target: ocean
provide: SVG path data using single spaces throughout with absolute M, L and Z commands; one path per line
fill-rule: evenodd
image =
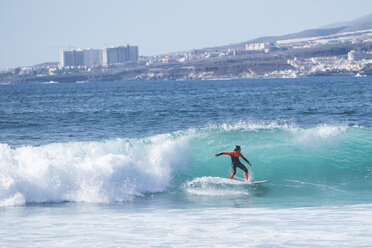
M 122 82 L 36 83 L 0 85 L 0 247 L 372 247 L 372 83 L 370 77 L 315 77 L 313 78 Z M 228 179 L 232 169 L 229 156 L 213 157 L 214 153 L 233 150 L 235 145 L 241 145 L 244 156 L 253 164 L 249 169 L 250 181 L 271 180 L 266 183 L 255 185 Z M 243 172 L 237 168 L 237 177 L 244 178 Z

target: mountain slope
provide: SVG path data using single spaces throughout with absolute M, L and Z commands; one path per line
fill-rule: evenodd
M 330 28 L 322 28 L 305 30 L 300 32 L 278 36 L 272 36 L 262 37 L 251 40 L 244 42 L 233 44 L 218 47 L 214 47 L 203 49 L 206 50 L 225 50 L 229 48 L 234 49 L 244 49 L 247 43 L 258 43 L 269 42 L 273 43 L 280 40 L 294 39 L 315 37 L 322 36 L 333 35 L 346 32 L 353 32 L 363 30 L 372 29 L 372 14 L 371 14 L 358 19 L 351 22 L 345 22 L 343 26 L 341 26 Z
M 360 18 L 356 19 L 352 21 L 346 22 L 341 22 L 330 24 L 319 28 L 322 28 L 320 29 L 329 28 L 333 28 L 345 26 L 352 26 L 367 22 L 372 22 L 372 13 L 370 14 L 369 14 Z

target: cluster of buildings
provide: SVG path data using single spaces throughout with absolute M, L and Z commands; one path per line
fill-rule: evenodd
M 276 45 L 279 47 L 298 48 L 307 48 L 316 46 L 321 45 L 325 45 L 345 43 L 355 43 L 372 42 L 372 29 L 368 29 L 366 30 L 361 30 L 348 32 L 344 32 L 330 35 L 320 36 L 308 37 L 291 39 L 283 40 L 279 40 Z
M 227 48 L 229 49 L 221 50 L 217 49 L 213 51 L 206 49 L 195 49 L 191 51 L 174 53 L 170 54 L 153 56 L 147 58 L 146 65 L 162 64 L 177 63 L 181 63 L 194 60 L 214 58 L 219 57 L 230 56 L 234 56 L 239 55 L 244 53 L 246 52 L 240 49 L 235 49 Z
M 49 62 L 31 66 L 20 67 L 8 70 L 0 73 L 4 75 L 10 74 L 11 75 L 29 76 L 44 77 L 49 76 L 70 74 L 84 72 L 94 72 L 98 73 L 109 69 L 109 67 L 119 67 L 133 65 L 132 62 L 138 63 L 139 57 L 138 50 L 138 46 L 122 45 L 124 46 L 109 47 L 101 49 L 79 49 L 67 51 L 60 51 L 60 58 L 59 62 Z
M 228 46 L 216 48 L 195 49 L 188 51 L 139 58 L 138 46 L 125 45 L 98 49 L 80 49 L 60 52 L 60 58 L 59 62 L 46 63 L 30 67 L 21 67 L 10 70 L 0 74 L 10 77 L 9 75 L 44 77 L 58 75 L 67 75 L 77 73 L 86 73 L 90 72 L 97 75 L 110 70 L 124 67 L 147 66 L 152 70 L 158 65 L 168 64 L 168 69 L 175 65 L 175 68 L 181 64 L 182 68 L 192 68 L 195 66 L 194 61 L 198 61 L 196 65 L 213 58 L 219 63 L 230 63 L 221 57 L 246 55 L 247 54 L 255 54 L 259 57 L 263 54 L 267 54 L 268 64 L 272 58 L 269 54 L 276 51 L 283 51 L 283 55 L 288 50 L 302 48 L 305 53 L 307 50 L 303 48 L 313 48 L 309 51 L 317 51 L 317 46 L 324 45 L 340 44 L 344 43 L 349 47 L 355 49 L 346 54 L 334 56 L 330 55 L 338 53 L 324 53 L 320 49 L 318 53 L 301 54 L 296 58 L 284 61 L 291 66 L 281 67 L 288 69 L 282 70 L 275 70 L 275 61 L 272 60 L 273 65 L 272 70 L 265 73 L 257 74 L 249 68 L 234 76 L 241 77 L 297 77 L 313 75 L 336 75 L 337 73 L 347 75 L 355 75 L 359 74 L 366 75 L 366 70 L 372 73 L 372 52 L 365 50 L 367 46 L 361 46 L 360 50 L 357 45 L 372 41 L 372 29 L 358 31 L 346 32 L 328 35 L 313 37 L 296 38 L 269 42 L 239 44 L 234 46 Z M 289 58 L 293 58 L 294 53 L 291 50 Z M 204 71 L 205 75 L 212 72 Z M 318 57 L 309 57 L 314 54 Z M 352 46 L 347 44 L 357 44 Z M 164 70 L 163 74 L 168 73 Z M 156 70 L 162 70 L 156 67 Z M 229 73 L 228 77 L 233 75 Z
M 351 50 L 347 56 L 316 57 L 309 58 L 303 59 L 294 58 L 293 60 L 288 60 L 288 63 L 296 69 L 292 73 L 292 75 L 297 76 L 305 76 L 309 74 L 323 73 L 339 71 L 337 72 L 357 72 L 363 70 L 368 64 L 372 64 L 372 53 L 368 51 L 359 51 Z
M 100 49 L 80 49 L 69 51 L 61 51 L 60 56 L 60 61 L 59 68 L 72 67 L 90 67 L 103 65 L 104 66 L 123 64 L 132 61 L 138 61 L 138 46 L 123 45 L 125 46 L 112 47 Z
M 245 47 L 245 50 L 248 51 L 258 52 L 262 51 L 263 52 L 268 53 L 271 47 L 272 48 L 273 46 L 274 45 L 268 42 L 264 42 L 262 43 L 247 43 Z
M 229 48 L 210 50 L 212 49 L 195 49 L 191 51 L 168 54 L 149 57 L 145 65 L 158 64 L 165 64 L 177 62 L 183 63 L 183 62 L 201 59 L 206 59 L 220 57 L 230 56 L 234 56 L 246 54 L 259 53 L 267 53 L 272 50 L 279 50 L 275 43 L 264 42 L 262 43 L 246 43 L 245 48 Z
M 362 61 L 360 60 L 368 61 L 372 60 L 372 52 L 368 51 L 359 51 L 351 50 L 348 54 L 348 60 L 351 61 Z
M 347 43 L 353 44 L 354 43 L 359 43 L 372 42 L 372 29 L 368 29 L 366 30 L 362 30 L 346 32 L 328 35 L 320 36 L 309 37 L 288 39 L 282 40 L 278 40 L 273 43 L 268 42 L 256 43 L 249 43 L 245 45 L 245 50 L 250 53 L 255 52 L 263 52 L 267 53 L 270 51 L 291 49 L 306 48 L 315 47 L 321 45 L 327 45 Z

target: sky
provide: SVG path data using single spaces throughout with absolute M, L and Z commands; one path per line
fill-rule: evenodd
M 0 0 L 0 69 L 34 65 L 45 62 L 59 61 L 59 53 L 63 50 L 82 48 L 101 48 L 126 44 L 139 46 L 139 54 L 147 56 L 200 48 L 232 44 L 246 41 L 263 36 L 282 35 L 323 26 L 337 22 L 350 21 L 368 14 L 372 13 L 372 0 L 313 0 L 309 1 L 291 0 L 131 0 Z

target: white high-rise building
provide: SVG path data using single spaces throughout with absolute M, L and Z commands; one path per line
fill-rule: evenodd
M 270 43 L 249 43 L 251 44 L 246 44 L 246 50 L 251 51 L 258 51 L 270 48 Z
M 61 51 L 60 56 L 60 67 L 64 67 L 83 66 L 84 64 L 83 51 L 81 50 L 74 50 L 72 51 Z
M 112 47 L 108 48 L 104 48 L 102 52 L 102 56 L 103 64 L 106 65 L 114 64 L 123 63 L 130 61 L 137 61 L 138 59 L 138 46 L 132 46 L 126 45 L 124 46 Z
M 103 61 L 102 60 L 102 50 L 100 49 L 85 49 L 84 51 L 83 49 L 83 54 L 84 66 L 88 66 L 102 65 Z
M 61 51 L 60 56 L 60 67 L 66 67 L 85 66 L 89 67 L 99 65 L 105 65 L 120 64 L 131 61 L 138 61 L 138 46 L 132 46 L 126 45 L 124 46 L 120 46 L 108 48 L 100 49 L 87 49 L 81 50 L 81 49 L 70 51 Z
M 132 61 L 137 61 L 138 59 L 138 46 L 129 46 L 129 60 Z

